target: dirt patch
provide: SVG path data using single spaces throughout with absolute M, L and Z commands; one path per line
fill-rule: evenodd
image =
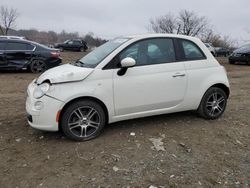
M 226 112 L 219 120 L 207 121 L 197 117 L 195 113 L 191 112 L 177 113 L 121 122 L 107 126 L 99 138 L 84 143 L 73 142 L 65 138 L 62 134 L 37 131 L 29 127 L 26 120 L 25 105 L 26 89 L 31 80 L 38 76 L 30 73 L 0 73 L 0 168 L 0 187 L 77 187 L 147 187 L 151 185 L 169 187 L 250 187 L 250 118 L 249 114 L 250 108 L 250 66 L 244 65 L 229 65 L 226 58 L 219 58 L 219 61 L 227 68 L 231 86 L 231 94 Z M 63 52 L 64 63 L 78 59 L 85 54 L 76 52 Z

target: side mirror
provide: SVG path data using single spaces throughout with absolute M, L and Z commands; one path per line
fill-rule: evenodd
M 131 67 L 135 66 L 136 62 L 133 58 L 127 57 L 128 58 L 124 58 L 121 62 L 121 68 L 122 69 L 118 70 L 117 74 L 120 76 L 122 76 L 126 73 L 128 68 Z
M 127 68 L 135 66 L 136 62 L 133 58 L 128 57 L 123 59 L 122 59 L 121 63 L 121 67 L 123 68 Z

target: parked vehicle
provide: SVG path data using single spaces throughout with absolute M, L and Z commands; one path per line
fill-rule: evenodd
M 241 62 L 245 63 L 250 64 L 250 44 L 246 44 L 248 45 L 245 45 L 239 48 L 234 51 L 233 52 L 229 57 L 229 63 L 232 64 L 236 63 L 237 62 Z
M 88 54 L 81 59 L 73 63 L 60 66 L 47 71 L 39 77 L 31 82 L 28 88 L 28 95 L 26 103 L 26 108 L 28 115 L 28 121 L 31 126 L 37 129 L 49 131 L 58 131 L 60 128 L 70 139 L 81 141 L 89 140 L 98 136 L 106 124 L 124 120 L 149 116 L 183 111 L 192 110 L 196 110 L 200 115 L 206 119 L 215 119 L 221 116 L 225 110 L 229 93 L 229 84 L 224 67 L 220 65 L 206 47 L 199 39 L 188 36 L 175 35 L 171 34 L 148 34 L 146 35 L 130 36 L 113 39 Z
M 67 40 L 63 43 L 55 44 L 55 46 L 53 47 L 60 49 L 60 51 L 68 50 L 75 51 L 80 51 L 82 52 L 87 50 L 88 48 L 87 44 L 84 40 L 78 39 L 74 39 L 72 40 Z
M 214 56 L 216 56 L 216 51 L 212 44 L 208 43 L 204 43 L 205 45 L 209 50 L 212 54 Z
M 61 62 L 60 54 L 59 50 L 55 49 L 52 49 L 37 43 L 23 39 L 1 38 L 0 39 L 0 70 L 27 70 L 27 69 L 34 73 L 39 73 L 44 71 L 52 67 L 54 67 L 60 64 Z
M 217 47 L 216 49 L 215 47 L 216 55 L 216 56 L 220 57 L 218 56 L 222 56 L 226 57 L 230 55 L 230 50 L 226 48 L 221 47 Z

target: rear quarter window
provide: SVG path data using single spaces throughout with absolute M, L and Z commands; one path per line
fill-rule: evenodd
M 29 50 L 33 50 L 35 46 L 31 45 L 32 44 L 27 44 L 26 49 Z
M 187 40 L 180 39 L 179 42 L 180 45 L 183 50 L 183 59 L 186 60 L 199 60 L 206 59 L 206 57 L 203 52 L 194 42 Z
M 4 42 L 0 42 L 0 51 L 3 51 L 5 48 L 6 43 Z

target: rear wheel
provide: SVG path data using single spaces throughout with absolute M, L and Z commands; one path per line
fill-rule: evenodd
M 199 107 L 198 110 L 199 115 L 206 119 L 215 119 L 221 116 L 225 110 L 227 103 L 227 96 L 223 90 L 219 88 L 215 87 L 210 87 L 206 92 L 203 97 Z
M 82 100 L 74 103 L 67 107 L 62 116 L 61 123 L 62 129 L 64 133 L 67 137 L 76 141 L 86 141 L 97 137 L 101 132 L 105 124 L 106 120 L 105 112 L 104 111 L 102 107 L 97 103 L 93 101 L 89 100 Z
M 39 73 L 44 72 L 47 68 L 47 67 L 44 61 L 42 60 L 36 59 L 38 60 L 33 60 L 30 65 L 30 69 L 32 73 Z

